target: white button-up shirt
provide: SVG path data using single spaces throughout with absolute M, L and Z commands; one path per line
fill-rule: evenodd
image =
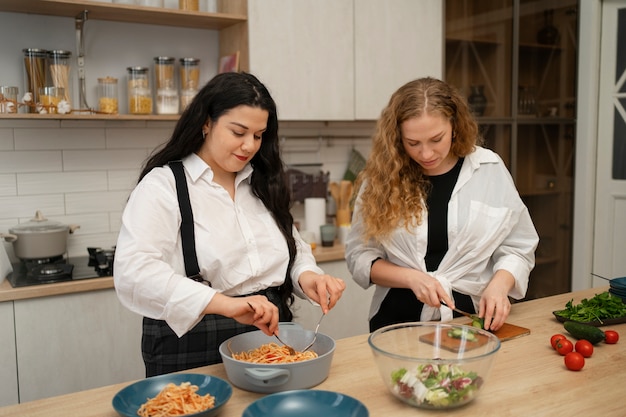
M 439 281 L 451 297 L 453 289 L 471 296 L 476 308 L 482 293 L 496 270 L 502 269 L 511 273 L 515 279 L 515 285 L 508 295 L 519 300 L 526 294 L 530 272 L 534 266 L 535 258 L 534 253 L 538 243 L 538 236 L 526 207 L 519 196 L 509 172 L 498 155 L 487 149 L 477 147 L 476 151 L 465 157 L 459 176 L 448 205 L 448 236 L 449 248 L 436 271 L 427 271 L 424 258 L 427 250 L 428 225 L 427 218 L 409 232 L 402 225 L 392 232 L 389 239 L 380 244 L 364 243 L 361 236 L 363 225 L 361 220 L 359 198 L 356 202 L 352 227 L 346 242 L 346 259 L 354 280 L 363 288 L 371 287 L 370 274 L 372 261 L 379 257 L 401 266 L 427 272 Z M 452 319 L 452 311 L 444 306 L 439 310 L 425 305 L 420 319 L 426 321 L 440 318 L 445 321 Z M 389 288 L 377 285 L 369 314 L 370 319 L 376 314 Z
M 169 166 L 156 168 L 146 175 L 133 191 L 124 210 L 114 261 L 114 281 L 119 300 L 130 310 L 147 317 L 164 320 L 180 337 L 201 320 L 203 311 L 217 291 L 227 295 L 241 295 L 280 285 L 284 282 L 289 256 L 286 242 L 270 212 L 252 192 L 249 180 L 253 170 L 249 163 L 236 177 L 234 202 L 225 189 L 213 181 L 213 171 L 201 158 L 193 154 L 183 160 L 194 219 L 196 252 L 201 276 L 211 283 L 211 287 L 186 278 L 180 232 L 181 219 L 174 176 Z M 306 270 L 323 273 L 316 264 L 310 245 L 304 242 L 294 227 L 298 253 L 291 272 L 295 295 L 306 298 L 297 281 L 298 276 Z

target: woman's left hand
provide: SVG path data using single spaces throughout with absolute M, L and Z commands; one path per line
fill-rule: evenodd
M 342 279 L 326 274 L 320 274 L 310 271 L 304 271 L 299 277 L 298 281 L 305 294 L 311 299 L 320 305 L 324 314 L 327 314 L 336 304 L 346 287 L 345 283 Z
M 508 271 L 502 270 L 498 270 L 493 277 L 481 296 L 479 308 L 479 316 L 484 318 L 484 329 L 489 330 L 496 331 L 504 324 L 511 310 L 511 304 L 508 295 L 509 291 L 515 284 L 514 277 Z

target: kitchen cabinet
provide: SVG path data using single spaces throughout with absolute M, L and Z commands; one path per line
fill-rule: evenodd
M 509 168 L 520 193 L 529 210 L 540 238 L 536 254 L 536 265 L 531 274 L 527 298 L 537 298 L 569 291 L 571 287 L 573 180 L 576 123 L 575 106 L 577 71 L 578 4 L 576 0 L 563 0 L 552 2 L 539 2 L 532 0 L 446 0 L 446 80 L 465 92 L 479 122 L 486 146 L 498 152 Z
M 319 331 L 335 339 L 339 339 L 369 332 L 368 315 L 374 290 L 374 286 L 366 290 L 356 284 L 352 278 L 345 261 L 343 260 L 317 263 L 326 273 L 344 280 L 346 287 L 342 296 L 336 306 L 329 312 L 320 325 Z M 306 329 L 314 330 L 322 312 L 319 306 L 314 305 L 309 302 L 296 297 L 293 308 L 294 314 L 294 320 Z
M 0 407 L 18 403 L 18 387 L 16 358 L 15 331 L 14 324 L 13 301 L 0 303 Z
M 409 80 L 425 75 L 441 77 L 443 72 L 443 6 L 440 0 L 415 1 L 409 0 L 394 0 L 383 2 L 376 0 L 303 0 L 296 2 L 285 0 L 248 1 L 249 61 L 242 69 L 251 71 L 262 79 L 271 91 L 278 105 L 280 120 L 376 120 L 394 90 Z
M 140 347 L 142 318 L 123 307 L 119 302 L 114 289 L 104 290 L 14 301 L 15 311 L 15 336 L 19 385 L 19 401 L 25 402 L 125 381 L 143 378 L 145 374 Z

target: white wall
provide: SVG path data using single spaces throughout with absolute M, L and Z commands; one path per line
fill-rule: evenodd
M 167 140 L 175 122 L 155 121 L 96 121 L 20 120 L 0 119 L 0 232 L 7 232 L 9 228 L 34 216 L 36 210 L 41 210 L 46 217 L 67 224 L 77 224 L 81 227 L 69 238 L 68 249 L 70 256 L 85 256 L 87 246 L 109 247 L 114 245 L 119 231 L 121 214 L 126 200 L 136 181 L 141 165 L 155 147 Z M 330 172 L 331 180 L 340 180 L 345 172 L 350 152 L 354 148 L 368 155 L 370 124 L 358 128 L 348 124 L 337 127 L 309 123 L 304 127 L 294 127 L 294 123 L 282 129 L 284 158 L 287 163 L 322 163 L 322 170 Z M 11 244 L 4 242 L 7 252 L 15 260 Z M 322 134 L 326 138 L 318 139 Z

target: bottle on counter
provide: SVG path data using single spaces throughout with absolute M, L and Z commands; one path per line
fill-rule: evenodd
M 25 83 L 24 89 L 25 93 L 31 93 L 32 99 L 28 107 L 30 113 L 38 113 L 35 104 L 39 102 L 39 93 L 40 89 L 46 86 L 46 68 L 47 50 L 35 48 L 28 48 L 23 49 L 24 57 Z
M 156 114 L 178 114 L 179 110 L 179 100 L 175 77 L 175 58 L 169 57 L 154 57 L 154 67 L 156 90 Z
M 62 100 L 65 100 L 71 108 L 71 70 L 70 66 L 71 52 L 64 50 L 50 50 L 48 53 L 48 59 L 49 79 L 46 85 L 63 89 L 64 93 Z
M 197 93 L 199 88 L 199 79 L 200 75 L 199 68 L 199 59 L 190 57 L 189 58 L 180 58 L 180 98 L 181 112 L 184 111 L 189 104 L 193 99 Z
M 149 70 L 147 67 L 136 66 L 127 68 L 128 76 L 128 108 L 129 114 L 144 115 L 152 113 L 152 93 L 149 80 Z
M 118 79 L 113 77 L 106 77 L 102 78 L 98 78 L 98 110 L 103 113 L 110 114 L 118 114 L 119 110 L 118 91 Z

